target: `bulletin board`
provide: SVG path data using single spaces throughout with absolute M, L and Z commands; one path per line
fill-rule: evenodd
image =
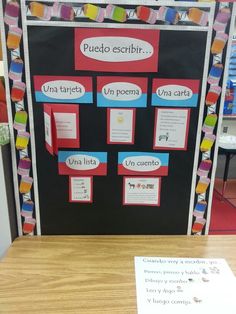
M 220 111 L 221 91 L 227 66 L 225 63 L 231 23 L 230 17 L 234 8 L 232 3 L 217 4 L 213 3 L 181 2 L 137 1 L 130 6 L 129 1 L 84 1 L 56 2 L 51 1 L 31 2 L 22 0 L 19 4 L 19 16 L 16 27 L 12 30 L 12 6 L 16 12 L 17 2 L 5 2 L 2 11 L 5 22 L 2 33 L 6 36 L 5 65 L 9 78 L 8 103 L 12 126 L 12 150 L 14 157 L 16 203 L 18 207 L 18 228 L 24 234 L 200 234 L 207 233 L 210 219 L 211 195 L 211 182 L 214 175 L 214 162 L 217 127 L 217 120 Z M 225 17 L 222 23 L 219 13 Z M 18 40 L 19 47 L 14 46 Z

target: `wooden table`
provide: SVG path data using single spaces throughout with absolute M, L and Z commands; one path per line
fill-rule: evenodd
M 109 236 L 74 236 L 68 237 L 58 236 L 48 237 L 27 237 L 19 238 L 15 241 L 0 265 L 0 314 L 27 314 L 32 313 L 49 314 L 72 313 L 85 314 L 96 313 L 111 314 L 115 313 L 130 314 L 136 313 L 136 299 L 134 265 L 134 256 L 190 257 L 219 258 L 225 258 L 236 275 L 236 236 Z

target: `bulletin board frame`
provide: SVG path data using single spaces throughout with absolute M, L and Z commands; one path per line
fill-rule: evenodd
M 207 34 L 204 67 L 202 78 L 201 93 L 200 98 L 193 166 L 192 170 L 191 191 L 189 198 L 189 208 L 188 223 L 186 229 L 186 234 L 207 234 L 209 230 L 213 189 L 216 166 L 218 147 L 218 138 L 222 116 L 225 90 L 227 78 L 227 70 L 234 23 L 233 18 L 227 27 L 229 38 L 223 54 L 211 56 L 211 46 L 215 36 L 213 28 L 214 20 L 218 10 L 223 7 L 229 7 L 233 17 L 236 12 L 236 5 L 229 2 L 219 3 L 220 4 L 212 3 L 184 2 L 141 0 L 135 1 L 135 5 L 144 5 L 154 7 L 169 6 L 173 8 L 197 8 L 209 10 L 209 19 L 208 26 L 202 26 L 189 24 L 173 25 L 162 24 L 152 25 L 143 23 L 138 25 L 138 28 L 143 30 L 178 31 L 204 32 Z M 10 59 L 14 57 L 14 53 L 20 53 L 24 61 L 25 68 L 23 75 L 26 85 L 26 95 L 22 103 L 17 103 L 18 109 L 21 110 L 24 104 L 28 111 L 28 128 L 30 135 L 30 139 L 29 146 L 19 152 L 16 148 L 17 133 L 14 129 L 14 116 L 15 112 L 11 97 L 12 82 L 6 80 L 6 88 L 9 119 L 11 138 L 11 144 L 15 194 L 16 202 L 18 229 L 19 235 L 23 235 L 24 223 L 24 219 L 22 219 L 22 202 L 34 199 L 34 210 L 33 214 L 36 228 L 29 234 L 34 234 L 41 235 L 42 233 L 39 190 L 37 162 L 34 118 L 34 114 L 31 75 L 28 31 L 30 27 L 58 27 L 73 28 L 77 27 L 84 28 L 108 29 L 112 28 L 117 29 L 136 29 L 137 25 L 131 16 L 131 22 L 127 24 L 122 24 L 110 22 L 99 23 L 91 21 L 58 21 L 54 20 L 46 21 L 31 18 L 28 8 L 29 1 L 20 0 L 20 5 L 22 30 L 23 32 L 21 45 L 17 51 L 8 52 L 6 43 L 7 33 L 7 28 L 4 24 L 4 8 L 0 3 L 1 21 L 1 33 L 3 40 L 3 50 L 5 77 L 8 79 L 10 63 Z M 222 92 L 218 100 L 210 106 L 206 107 L 205 103 L 209 87 L 207 80 L 210 67 L 211 63 L 222 62 L 224 65 L 224 72 L 221 79 Z M 213 146 L 208 151 L 201 151 L 201 144 L 204 139 L 204 134 L 202 130 L 203 121 L 207 114 L 214 114 L 215 112 L 218 116 L 218 123 L 215 130 L 216 140 Z M 19 191 L 22 178 L 19 176 L 18 169 L 19 158 L 30 156 L 32 160 L 32 169 L 33 185 L 30 191 L 22 195 Z M 202 193 L 196 193 L 196 188 L 199 178 L 197 173 L 201 160 L 212 159 L 212 168 L 209 174 L 210 182 L 207 190 Z M 192 229 L 197 218 L 193 214 L 197 204 L 202 201 L 206 201 L 206 207 L 204 217 L 204 227 L 196 232 Z M 122 6 L 128 6 L 130 1 L 118 1 L 114 0 L 106 1 L 98 0 L 86 1 L 67 0 L 59 2 L 80 5 L 78 4 L 92 3 L 98 5 L 112 4 Z M 52 4 L 50 0 L 39 1 L 44 4 Z

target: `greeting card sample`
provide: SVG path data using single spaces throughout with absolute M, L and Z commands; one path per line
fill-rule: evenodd
M 140 30 L 132 29 L 89 28 L 75 28 L 75 70 L 88 70 L 102 72 L 157 72 L 158 68 L 159 36 L 160 30 L 138 29 Z
M 93 103 L 92 82 L 92 77 L 70 76 L 34 76 L 34 85 L 36 102 L 62 103 L 86 103 L 90 104 Z
M 72 151 L 58 151 L 58 166 L 60 175 L 76 175 L 80 176 L 87 175 L 107 175 L 107 153 L 103 152 L 94 152 Z
M 135 120 L 136 110 L 134 109 L 107 109 L 107 143 L 110 144 L 134 144 L 135 124 Z
M 191 109 L 163 108 L 156 108 L 155 117 L 154 140 L 154 149 L 183 150 L 187 150 L 187 145 L 189 128 L 190 114 Z
M 109 77 L 97 77 L 97 107 L 115 107 L 130 108 L 134 107 L 141 108 L 147 107 L 147 86 L 148 82 L 147 78 L 122 77 Z
M 153 177 L 124 177 L 123 180 L 123 205 L 137 205 L 156 206 L 160 206 L 160 198 L 161 182 L 161 178 Z
M 166 176 L 168 175 L 169 155 L 168 153 L 159 153 L 137 152 L 118 152 L 118 175 L 145 175 Z
M 69 176 L 69 201 L 72 202 L 91 203 L 93 202 L 93 177 L 75 177 L 71 176 L 70 178 Z
M 55 127 L 51 126 L 56 123 L 51 120 L 53 120 L 53 116 L 52 111 L 50 107 L 45 106 L 44 109 L 44 122 L 45 138 L 45 142 L 47 150 L 52 154 L 54 154 L 53 139 L 53 129 L 56 130 L 55 125 L 53 126 Z
M 44 104 L 44 115 L 45 135 L 46 149 L 52 154 L 57 153 L 58 148 L 80 148 L 79 123 L 79 105 L 49 104 Z
M 196 107 L 198 103 L 199 89 L 199 80 L 177 79 L 153 79 L 152 94 L 152 103 L 151 101 L 152 106 L 178 107 Z

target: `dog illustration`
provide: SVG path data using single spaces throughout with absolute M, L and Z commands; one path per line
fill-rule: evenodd
M 135 188 L 135 184 L 131 184 L 130 181 L 128 184 L 130 188 L 131 190 L 131 188 L 134 189 Z
M 159 136 L 159 141 L 164 140 L 168 141 L 169 135 L 169 134 L 167 131 L 166 134 L 163 134 Z

